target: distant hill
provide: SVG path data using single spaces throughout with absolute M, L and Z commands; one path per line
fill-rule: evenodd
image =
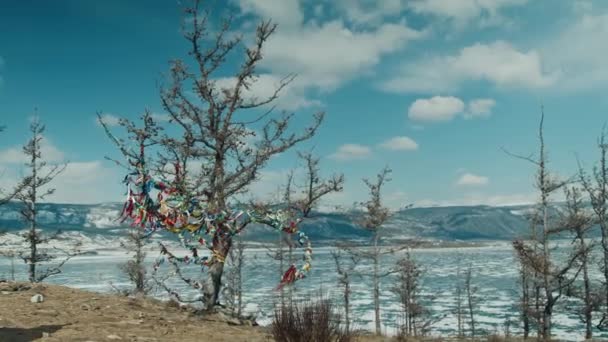
M 384 236 L 385 242 L 397 241 L 414 237 L 421 237 L 429 239 L 454 240 L 470 240 L 474 239 L 505 240 L 525 235 L 528 230 L 528 224 L 523 214 L 531 208 L 527 206 L 499 207 L 480 206 L 455 206 L 449 207 L 411 208 L 396 212 L 387 225 Z M 42 204 L 38 205 L 40 226 L 44 229 L 59 229 L 76 232 L 87 235 L 121 236 L 124 232 L 124 225 L 116 220 L 122 207 L 120 203 L 106 203 L 95 205 L 56 204 Z M 346 213 L 316 213 L 313 218 L 304 222 L 302 228 L 315 242 L 331 242 L 339 240 L 356 240 L 370 238 L 370 233 L 356 224 L 357 220 L 361 213 L 350 212 Z M 19 203 L 10 203 L 0 207 L 0 230 L 16 231 L 27 227 L 19 216 Z M 254 226 L 247 230 L 243 235 L 246 240 L 264 242 L 276 240 L 276 233 L 266 227 Z

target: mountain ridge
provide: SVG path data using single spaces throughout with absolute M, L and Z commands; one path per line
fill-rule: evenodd
M 455 240 L 507 240 L 523 236 L 528 232 L 528 224 L 524 214 L 531 209 L 533 205 L 506 206 L 502 207 L 478 205 L 473 206 L 419 207 L 403 209 L 395 212 L 385 226 L 383 238 L 388 241 L 418 237 L 428 239 Z M 40 227 L 44 230 L 61 229 L 65 231 L 79 231 L 86 234 L 123 235 L 127 225 L 118 221 L 122 203 L 80 204 L 68 204 L 42 203 L 38 205 Z M 313 217 L 302 223 L 302 229 L 312 239 L 319 241 L 329 240 L 333 241 L 338 240 L 367 239 L 371 236 L 370 232 L 356 224 L 361 212 L 349 211 L 347 212 L 316 212 Z M 20 203 L 10 202 L 0 208 L 0 230 L 12 231 L 25 229 L 26 225 L 22 220 L 19 213 Z M 276 233 L 267 228 L 255 225 L 243 233 L 244 239 L 263 242 L 276 240 Z

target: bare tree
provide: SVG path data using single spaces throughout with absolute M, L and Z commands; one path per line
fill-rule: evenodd
M 607 159 L 608 149 L 608 143 L 606 140 L 606 129 L 604 128 L 597 144 L 600 152 L 599 162 L 593 168 L 590 174 L 585 171 L 579 161 L 579 179 L 582 187 L 590 199 L 591 206 L 595 215 L 595 223 L 599 226 L 601 233 L 602 271 L 604 288 L 602 296 L 605 300 L 603 317 L 597 326 L 600 329 L 604 330 L 608 329 L 608 163 Z
M 335 263 L 337 274 L 338 272 L 338 283 L 342 290 L 344 313 L 345 334 L 350 337 L 351 329 L 351 309 L 350 304 L 352 279 L 355 274 L 355 268 L 359 262 L 358 256 L 351 254 L 349 256 L 349 260 L 346 262 L 343 261 L 343 257 L 341 251 L 332 251 L 331 253 Z
M 98 121 L 102 126 L 106 134 L 119 149 L 125 158 L 127 165 L 120 161 L 107 157 L 106 158 L 123 167 L 140 169 L 144 175 L 152 162 L 146 152 L 159 144 L 159 135 L 162 130 L 156 123 L 152 114 L 146 110 L 140 118 L 141 126 L 137 126 L 134 122 L 121 118 L 118 123 L 127 134 L 126 140 L 113 135 L 108 125 L 104 120 L 102 115 L 98 113 Z M 121 242 L 122 248 L 133 254 L 132 259 L 121 265 L 121 269 L 133 284 L 133 289 L 126 292 L 145 295 L 151 291 L 153 283 L 144 263 L 146 256 L 144 249 L 150 242 L 150 232 L 145 230 L 146 221 L 132 224 L 127 234 L 125 241 Z M 140 196 L 145 196 L 153 190 L 150 186 L 144 185 Z M 148 180 L 140 179 L 142 184 L 146 184 Z M 129 218 L 124 216 L 120 218 L 123 222 Z M 129 188 L 129 196 L 134 195 Z
M 462 282 L 462 273 L 460 259 L 460 255 L 458 258 L 458 264 L 456 273 L 455 288 L 455 301 L 456 306 L 453 312 L 456 316 L 457 326 L 457 334 L 458 338 L 463 338 L 465 335 L 464 323 L 465 319 L 464 286 Z
M 55 247 L 52 254 L 46 249 L 41 249 L 40 245 L 47 244 L 52 241 L 61 238 L 61 230 L 49 235 L 43 235 L 38 228 L 38 211 L 37 204 L 48 196 L 54 193 L 54 189 L 48 187 L 53 180 L 57 176 L 65 169 L 66 165 L 49 165 L 43 158 L 41 144 L 45 128 L 36 117 L 30 126 L 31 138 L 23 147 L 23 153 L 30 160 L 25 164 L 30 173 L 21 183 L 25 185 L 19 192 L 15 194 L 15 198 L 23 203 L 22 216 L 29 225 L 28 231 L 23 234 L 24 239 L 29 245 L 29 253 L 20 252 L 20 257 L 28 266 L 28 278 L 30 282 L 40 282 L 53 275 L 61 273 L 61 268 L 69 259 L 78 254 L 78 242 L 72 251 L 65 250 Z M 57 253 L 65 254 L 63 259 L 54 266 L 50 266 L 42 272 L 37 266 L 43 263 L 47 263 L 57 258 Z
M 226 275 L 226 282 L 222 291 L 227 305 L 230 310 L 233 317 L 242 318 L 244 306 L 243 295 L 244 290 L 243 285 L 243 269 L 245 266 L 245 245 L 241 237 L 238 237 L 235 244 L 229 253 L 228 261 L 229 269 Z
M 468 323 L 469 325 L 471 337 L 475 337 L 476 335 L 475 324 L 476 326 L 475 313 L 478 300 L 476 296 L 477 291 L 477 287 L 472 284 L 472 267 L 470 264 L 465 272 L 465 278 L 464 287 L 466 291 L 467 302 L 469 321 Z
M 592 240 L 588 239 L 589 231 L 593 228 L 594 222 L 592 215 L 585 210 L 581 190 L 575 187 L 565 189 L 566 197 L 566 212 L 564 216 L 562 225 L 566 228 L 574 232 L 574 249 L 579 256 L 579 261 L 582 269 L 583 283 L 581 294 L 575 294 L 582 298 L 584 304 L 580 312 L 581 321 L 585 324 L 585 338 L 590 340 L 593 336 L 593 326 L 592 315 L 594 311 L 598 310 L 601 304 L 600 297 L 593 291 L 589 273 L 589 264 L 592 250 L 594 247 Z
M 298 152 L 298 157 L 303 164 L 305 172 L 302 180 L 300 184 L 295 183 L 293 170 L 288 174 L 282 201 L 290 208 L 298 212 L 300 217 L 307 219 L 314 218 L 313 210 L 317 208 L 321 199 L 329 194 L 343 191 L 344 178 L 343 174 L 335 174 L 324 180 L 320 174 L 321 170 L 319 165 L 320 159 L 312 154 L 312 152 Z M 294 250 L 296 246 L 289 231 L 280 231 L 276 248 L 269 248 L 271 258 L 278 261 L 279 265 L 279 271 L 281 275 L 285 273 L 285 264 L 293 265 L 295 261 Z M 290 303 L 293 301 L 293 286 L 289 286 L 287 295 Z M 281 289 L 281 295 L 282 301 L 284 296 L 283 289 Z
M 172 61 L 168 83 L 161 90 L 161 101 L 175 128 L 181 130 L 181 135 L 167 136 L 162 142 L 167 151 L 160 164 L 180 165 L 181 192 L 186 196 L 200 201 L 210 210 L 231 214 L 230 199 L 234 196 L 245 192 L 258 175 L 259 171 L 271 157 L 287 150 L 300 142 L 310 139 L 316 132 L 324 117 L 323 113 L 315 114 L 313 123 L 300 134 L 293 133 L 290 125 L 293 114 L 274 115 L 273 107 L 268 108 L 279 97 L 279 93 L 293 80 L 294 76 L 290 75 L 279 81 L 276 88 L 269 97 L 261 98 L 252 96 L 251 88 L 256 86 L 257 68 L 263 57 L 262 53 L 265 43 L 275 31 L 276 25 L 268 21 L 263 22 L 257 27 L 253 45 L 245 49 L 244 61 L 227 84 L 217 81 L 229 68 L 225 63 L 227 56 L 241 46 L 242 36 L 229 36 L 231 20 L 226 20 L 214 38 L 210 39 L 207 27 L 209 12 L 201 16 L 197 0 L 193 7 L 186 8 L 186 12 L 190 17 L 190 28 L 186 29 L 184 35 L 190 47 L 189 55 L 193 58 L 193 63 L 185 63 L 180 60 Z M 224 263 L 219 261 L 225 259 L 231 247 L 233 234 L 224 234 L 230 227 L 222 225 L 213 236 L 214 257 L 209 264 L 204 290 L 206 309 L 212 309 L 218 302 Z M 254 136 L 258 137 L 254 147 L 246 143 Z M 194 164 L 199 168 L 195 173 L 190 171 Z M 192 91 L 198 99 L 192 100 Z M 223 68 L 221 75 L 217 70 Z
M 396 271 L 392 268 L 386 271 L 381 270 L 382 259 L 385 256 L 410 247 L 409 245 L 405 245 L 397 247 L 391 247 L 381 246 L 381 237 L 384 226 L 390 217 L 391 213 L 389 209 L 382 204 L 382 189 L 390 179 L 391 169 L 387 166 L 377 175 L 375 183 L 365 178 L 363 181 L 369 190 L 369 199 L 361 204 L 364 210 L 363 216 L 360 223 L 364 228 L 372 232 L 371 246 L 368 248 L 359 245 L 341 244 L 339 247 L 363 260 L 371 261 L 373 268 L 371 274 L 360 274 L 371 277 L 373 285 L 372 288 L 372 296 L 374 304 L 375 326 L 375 334 L 381 335 L 380 296 L 380 291 L 381 279 L 388 277 Z
M 428 332 L 434 320 L 426 306 L 421 295 L 421 278 L 423 271 L 411 255 L 408 249 L 404 256 L 396 262 L 396 282 L 392 289 L 399 297 L 403 315 L 403 322 L 400 328 L 400 336 L 407 337 L 412 337 L 425 336 Z
M 579 257 L 578 253 L 569 256 L 563 264 L 557 264 L 551 253 L 551 240 L 554 235 L 564 231 L 562 227 L 556 226 L 555 219 L 550 212 L 550 196 L 564 186 L 568 182 L 557 180 L 547 169 L 547 157 L 543 132 L 544 116 L 544 110 L 542 113 L 539 128 L 539 154 L 536 158 L 532 156 L 511 155 L 529 162 L 537 167 L 536 181 L 535 185 L 540 194 L 540 200 L 536 208 L 538 220 L 534 218 L 533 225 L 539 224 L 541 229 L 538 233 L 533 229 L 538 238 L 530 241 L 516 240 L 512 244 L 522 263 L 534 271 L 538 288 L 542 293 L 536 297 L 540 316 L 539 336 L 544 339 L 551 339 L 552 318 L 555 305 L 562 296 L 566 288 L 570 286 L 576 277 L 568 277 L 571 270 L 577 273 L 581 270 L 576 268 L 576 262 Z

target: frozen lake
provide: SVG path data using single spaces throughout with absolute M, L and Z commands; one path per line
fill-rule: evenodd
M 503 334 L 506 322 L 511 321 L 511 333 L 520 333 L 517 308 L 519 287 L 517 265 L 510 242 L 497 242 L 483 247 L 415 249 L 411 254 L 425 270 L 422 283 L 423 294 L 432 295 L 433 299 L 429 306 L 437 320 L 432 329 L 432 335 L 454 335 L 457 328 L 457 321 L 454 313 L 456 305 L 455 294 L 455 285 L 459 268 L 463 271 L 471 264 L 473 275 L 473 285 L 478 288 L 477 331 L 489 334 L 495 333 Z M 129 258 L 123 250 L 103 250 L 97 255 L 82 256 L 69 261 L 62 274 L 49 278 L 49 282 L 94 291 L 107 292 L 112 291 L 110 282 L 119 287 L 128 285 L 124 276 L 119 270 L 119 266 Z M 267 250 L 263 248 L 247 248 L 246 253 L 246 262 L 244 278 L 245 287 L 244 299 L 247 311 L 256 313 L 261 324 L 269 324 L 273 306 L 278 297 L 275 288 L 279 280 L 278 265 L 267 254 Z M 296 282 L 296 295 L 301 296 L 316 296 L 320 290 L 335 299 L 337 305 L 341 305 L 341 294 L 337 284 L 334 260 L 330 253 L 334 247 L 314 248 L 313 269 L 307 279 Z M 371 282 L 367 276 L 353 279 L 352 310 L 356 327 L 372 330 L 374 326 L 371 293 Z M 566 340 L 580 340 L 583 335 L 583 326 L 574 311 L 579 302 L 562 300 L 556 310 L 554 332 L 555 337 Z M 385 331 L 390 334 L 399 322 L 400 310 L 398 298 L 390 290 L 395 282 L 394 278 L 389 277 L 382 279 L 382 317 Z M 0 278 L 9 276 L 9 259 L 0 259 Z M 174 287 L 188 293 L 193 297 L 197 295 L 177 280 L 168 282 Z M 25 280 L 25 266 L 15 259 L 18 280 Z M 401 255 L 385 256 L 384 266 L 387 270 Z M 360 271 L 372 270 L 370 265 L 363 263 L 358 266 Z M 608 333 L 595 331 L 595 336 L 608 338 Z M 198 271 L 192 268 L 187 272 L 196 278 Z M 149 252 L 150 261 L 157 257 L 157 252 Z M 170 271 L 170 266 L 166 264 L 160 268 Z M 157 296 L 166 297 L 164 293 L 158 291 Z

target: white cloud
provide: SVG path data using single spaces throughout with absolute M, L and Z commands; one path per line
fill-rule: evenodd
M 493 108 L 496 104 L 495 100 L 491 99 L 476 99 L 469 101 L 466 112 L 464 115 L 465 119 L 469 119 L 481 117 L 487 117 L 491 115 Z
M 152 113 L 151 115 L 152 119 L 156 121 L 157 123 L 160 122 L 166 122 L 170 120 L 172 118 L 168 115 L 170 114 L 158 113 Z
M 101 119 L 106 125 L 111 126 L 118 126 L 120 122 L 120 118 L 117 116 L 113 114 L 108 113 L 104 113 L 102 114 L 101 115 Z M 100 124 L 99 122 L 99 118 L 95 116 L 95 119 L 96 123 Z
M 459 178 L 456 183 L 456 185 L 461 186 L 483 186 L 488 184 L 489 182 L 489 178 L 487 177 L 474 174 L 470 173 L 463 173 Z
M 399 75 L 383 83 L 380 87 L 386 91 L 399 93 L 418 92 L 435 92 L 455 90 L 468 81 L 485 81 L 500 87 L 539 88 L 550 86 L 556 82 L 558 74 L 554 72 L 550 73 L 544 70 L 539 52 L 535 50 L 521 51 L 505 41 L 497 41 L 490 44 L 477 43 L 464 48 L 457 55 L 426 58 L 416 62 L 404 64 Z
M 307 84 L 301 79 L 296 77 L 294 80 L 281 90 L 278 98 L 269 105 L 274 106 L 281 110 L 294 110 L 302 108 L 322 106 L 320 101 L 306 98 Z M 242 94 L 243 98 L 247 100 L 257 99 L 258 100 L 264 100 L 272 96 L 281 83 L 282 78 L 272 74 L 261 74 L 251 86 L 251 87 Z M 233 76 L 229 78 L 221 78 L 215 80 L 217 86 L 221 88 L 226 88 L 230 89 L 234 87 L 236 80 Z
M 380 144 L 381 147 L 386 149 L 398 151 L 406 151 L 417 150 L 419 146 L 414 140 L 406 136 L 397 136 L 399 137 L 394 137 Z
M 409 118 L 416 121 L 427 122 L 436 122 L 449 121 L 464 110 L 464 102 L 458 98 L 450 96 L 446 97 L 440 96 L 435 96 L 428 99 L 418 99 L 411 104 L 408 111 Z
M 502 24 L 505 20 L 500 11 L 509 7 L 518 6 L 526 4 L 528 0 L 433 0 L 413 0 L 408 2 L 409 8 L 415 12 L 453 21 L 457 25 L 462 26 L 476 19 L 484 26 Z
M 595 13 L 585 13 L 577 17 L 575 21 L 542 48 L 542 55 L 549 66 L 560 71 L 561 80 L 558 84 L 561 89 L 570 90 L 589 89 L 608 84 L 608 70 L 605 57 L 608 53 L 608 46 L 606 42 L 608 38 L 608 13 L 597 14 L 597 10 Z
M 54 194 L 48 197 L 45 201 L 60 203 L 69 203 L 92 204 L 104 202 L 112 202 L 121 201 L 124 190 L 121 186 L 122 175 L 118 174 L 115 170 L 103 165 L 107 163 L 100 161 L 91 161 L 89 162 L 72 162 L 67 164 L 64 172 L 58 175 L 50 185 L 51 187 L 56 189 Z
M 379 1 L 357 0 L 336 0 L 334 3 L 338 10 L 350 21 L 357 24 L 375 25 L 383 22 L 386 17 L 391 17 L 400 16 L 406 8 L 407 1 L 403 0 L 387 0 Z
M 29 162 L 29 158 L 24 154 L 22 146 L 14 146 L 1 151 L 0 152 L 0 164 L 21 164 Z M 51 163 L 55 163 L 64 161 L 65 157 L 64 153 L 61 151 L 46 138 L 44 136 L 40 143 L 40 147 L 42 159 L 47 162 Z
M 333 154 L 329 156 L 332 159 L 343 161 L 368 158 L 371 154 L 371 150 L 369 147 L 357 144 L 345 144 L 340 146 L 337 151 Z
M 379 63 L 382 56 L 400 50 L 411 40 L 420 38 L 423 34 L 408 27 L 404 24 L 384 24 L 374 30 L 358 31 L 349 29 L 340 21 L 331 21 L 321 25 L 313 24 L 308 24 L 296 30 L 280 30 L 268 40 L 264 53 L 263 66 L 276 74 L 296 73 L 303 84 L 325 90 L 332 90 L 347 81 L 368 72 Z
M 300 25 L 303 21 L 303 14 L 298 0 L 237 0 L 242 12 L 255 14 L 264 18 L 265 19 L 269 19 L 278 24 L 281 30 L 282 29 Z

